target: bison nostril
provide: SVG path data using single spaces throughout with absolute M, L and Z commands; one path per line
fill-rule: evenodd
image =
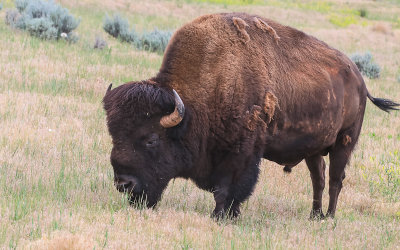
M 123 182 L 116 182 L 115 185 L 118 191 L 123 192 L 128 192 L 132 191 L 132 190 L 134 187 L 133 183 L 130 181 L 125 181 Z
M 132 186 L 132 182 L 129 182 L 121 185 L 123 189 L 127 190 L 131 188 Z
M 135 177 L 124 175 L 118 175 L 120 176 L 115 176 L 115 185 L 117 190 L 121 192 L 138 193 L 142 192 L 139 180 Z

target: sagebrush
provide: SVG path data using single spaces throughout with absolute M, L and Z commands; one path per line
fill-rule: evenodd
M 6 23 L 15 28 L 28 31 L 30 35 L 49 40 L 61 38 L 61 34 L 65 34 L 67 40 L 73 42 L 77 40 L 77 36 L 72 31 L 78 27 L 80 21 L 70 14 L 69 10 L 52 1 L 34 0 L 16 0 L 15 3 L 16 9 L 8 11 L 6 15 Z
M 6 10 L 5 23 L 8 25 L 15 28 L 18 20 L 20 17 L 21 16 L 17 9 Z
M 357 53 L 351 55 L 351 59 L 357 66 L 361 73 L 371 79 L 379 78 L 380 76 L 380 66 L 373 61 L 373 57 L 371 53 L 367 52 L 363 54 Z
M 135 31 L 134 27 L 130 28 L 129 22 L 119 14 L 114 14 L 113 17 L 107 15 L 104 21 L 103 25 L 103 29 L 109 34 L 114 37 L 119 39 L 124 42 L 132 43 L 136 48 L 153 52 L 157 52 L 162 53 L 165 49 L 172 35 L 172 31 L 165 31 L 156 29 L 150 32 L 144 32 L 141 36 Z
M 161 52 L 161 53 L 165 50 L 168 43 L 172 35 L 172 31 L 164 31 L 156 29 L 154 31 L 150 32 L 146 32 L 142 35 L 140 44 L 143 49 L 148 50 L 154 52 Z
M 120 40 L 125 42 L 134 43 L 138 41 L 138 36 L 134 28 L 130 29 L 128 21 L 122 17 L 118 14 L 114 14 L 112 18 L 107 15 L 105 19 L 103 24 L 103 28 L 107 33 L 116 38 L 119 38 Z

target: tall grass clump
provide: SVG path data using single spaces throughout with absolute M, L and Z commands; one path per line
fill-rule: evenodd
M 135 43 L 137 42 L 139 38 L 134 28 L 130 29 L 128 21 L 122 17 L 118 14 L 114 14 L 112 18 L 107 15 L 104 21 L 103 25 L 103 29 L 109 34 L 114 37 L 119 39 L 124 42 Z
M 380 76 L 380 66 L 374 62 L 373 63 L 373 58 L 371 52 L 367 52 L 363 54 L 357 53 L 355 53 L 350 56 L 351 60 L 356 64 L 361 73 L 371 79 L 379 78 Z
M 77 36 L 72 31 L 78 27 L 79 21 L 70 14 L 69 11 L 53 1 L 35 0 L 16 0 L 15 2 L 16 10 L 11 10 L 6 16 L 6 23 L 15 28 L 28 31 L 30 35 L 44 39 L 50 40 L 53 39 L 59 39 L 64 36 L 69 41 L 73 42 L 77 40 Z
M 103 29 L 109 34 L 114 37 L 119 39 L 124 42 L 132 43 L 136 48 L 153 52 L 163 53 L 172 35 L 172 31 L 165 31 L 156 29 L 150 32 L 145 32 L 141 35 L 136 32 L 134 28 L 130 28 L 129 22 L 118 14 L 114 14 L 113 17 L 106 16 L 103 25 Z

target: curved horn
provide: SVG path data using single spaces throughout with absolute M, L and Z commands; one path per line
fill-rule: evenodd
M 163 116 L 160 121 L 161 126 L 165 128 L 170 128 L 175 126 L 179 124 L 182 120 L 184 116 L 185 110 L 184 104 L 183 103 L 180 97 L 175 90 L 173 90 L 175 101 L 175 108 L 174 112 L 168 115 Z
M 104 98 L 108 95 L 111 90 L 112 86 L 112 82 L 107 89 L 106 94 L 105 92 Z
M 111 91 L 112 86 L 112 82 L 107 89 L 106 94 L 110 92 L 108 91 Z

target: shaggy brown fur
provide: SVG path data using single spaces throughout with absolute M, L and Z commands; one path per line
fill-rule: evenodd
M 346 146 L 350 143 L 352 142 L 350 141 L 352 141 L 350 136 L 346 135 L 345 137 L 344 135 L 343 141 L 343 145 Z
M 276 43 L 278 43 L 280 38 L 274 29 L 270 26 L 264 21 L 256 17 L 253 19 L 256 26 L 261 29 L 272 34 L 274 38 Z
M 169 180 L 176 177 L 191 178 L 199 187 L 213 192 L 216 203 L 214 215 L 224 214 L 228 209 L 233 216 L 239 215 L 239 206 L 252 192 L 259 172 L 258 165 L 262 157 L 286 166 L 287 172 L 304 158 L 310 171 L 314 193 L 311 217 L 322 218 L 322 194 L 325 184 L 325 163 L 322 156 L 329 153 L 331 167 L 329 171 L 330 181 L 328 214 L 333 217 L 344 176 L 344 170 L 359 135 L 363 119 L 367 95 L 376 105 L 385 110 L 394 109 L 397 104 L 384 99 L 374 98 L 369 95 L 364 82 L 356 66 L 343 54 L 315 38 L 295 29 L 281 25 L 269 19 L 241 13 L 203 15 L 184 26 L 175 33 L 167 47 L 162 65 L 157 76 L 148 81 L 127 84 L 110 91 L 104 97 L 104 105 L 107 112 L 109 130 L 113 138 L 114 147 L 111 158 L 119 188 L 128 190 L 136 195 L 146 194 L 150 205 L 156 204 Z M 185 116 L 179 125 L 166 129 L 159 125 L 160 118 L 174 110 L 173 89 L 179 94 L 186 108 Z
M 250 41 L 250 38 L 247 32 L 246 31 L 246 27 L 250 26 L 243 20 L 243 19 L 235 17 L 233 17 L 232 20 L 234 24 L 238 30 L 240 34 L 240 35 L 243 39 L 243 43 L 246 43 Z
M 265 96 L 264 105 L 264 111 L 267 115 L 268 119 L 267 123 L 270 123 L 273 118 L 275 112 L 275 108 L 279 105 L 278 102 L 278 100 L 275 95 L 269 92 L 267 92 Z
M 260 126 L 261 126 L 263 131 L 265 132 L 267 127 L 266 123 L 262 120 L 260 116 L 261 114 L 261 107 L 257 105 L 253 105 L 250 112 L 247 111 L 246 114 L 248 115 L 247 124 L 247 128 L 251 131 L 255 131 L 259 125 Z

